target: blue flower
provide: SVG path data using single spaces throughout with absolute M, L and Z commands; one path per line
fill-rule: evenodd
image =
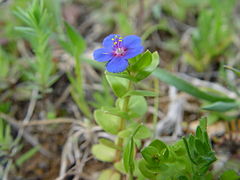
M 107 62 L 106 67 L 107 71 L 114 73 L 119 73 L 125 71 L 128 66 L 128 59 L 132 58 L 138 55 L 142 52 L 144 48 L 141 44 L 141 38 L 135 35 L 131 35 L 124 37 L 124 38 L 119 35 L 115 34 L 111 34 L 104 39 L 102 44 L 103 48 L 98 49 L 94 51 L 93 55 L 95 60 L 101 62 Z

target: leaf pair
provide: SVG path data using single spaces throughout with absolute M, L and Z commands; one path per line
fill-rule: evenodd
M 106 72 L 106 76 L 108 81 L 116 96 L 121 97 L 125 96 L 129 89 L 129 81 L 138 82 L 146 78 L 155 70 L 159 63 L 159 56 L 157 52 L 152 53 L 148 51 L 144 52 L 146 53 L 137 56 L 131 59 L 129 59 L 129 63 L 128 72 L 118 73 L 112 73 Z M 156 95 L 152 93 L 147 91 L 137 91 L 131 93 L 127 95 L 137 95 L 137 94 L 145 96 L 152 96 Z

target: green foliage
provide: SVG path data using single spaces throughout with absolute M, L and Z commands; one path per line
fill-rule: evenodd
M 3 174 L 11 168 L 15 167 L 13 166 L 12 165 L 12 158 L 21 150 L 23 146 L 16 141 L 15 142 L 11 134 L 11 129 L 9 125 L 2 119 L 0 119 L 0 159 L 1 157 L 0 166 L 0 178 L 2 178 Z M 38 151 L 38 147 L 35 147 L 31 149 L 23 154 L 20 155 L 16 160 L 13 165 L 21 166 L 22 164 L 28 160 Z M 4 169 L 5 166 L 9 166 L 9 168 Z
M 205 175 L 208 170 L 210 166 L 216 159 L 214 152 L 213 153 L 212 149 L 208 136 L 206 129 L 207 124 L 207 120 L 208 119 L 204 118 L 200 120 L 200 124 L 197 128 L 196 132 L 196 136 L 192 136 L 191 134 L 188 138 L 183 138 L 188 154 L 189 158 L 196 168 L 195 169 L 193 178 L 194 177 L 200 177 Z
M 74 76 L 70 73 L 67 74 L 71 85 L 71 94 L 74 100 L 85 115 L 89 118 L 91 118 L 91 113 L 89 108 L 88 105 L 85 100 L 85 96 L 83 87 L 84 79 L 81 67 L 81 59 L 82 55 L 86 48 L 86 44 L 83 38 L 77 31 L 77 30 L 66 22 L 65 23 L 66 35 L 66 39 L 60 39 L 59 42 L 66 52 L 67 52 L 72 56 L 73 56 L 75 61 L 74 72 Z
M 115 95 L 119 97 L 123 97 L 128 91 L 129 87 L 129 80 L 121 77 L 115 76 L 113 76 L 106 74 L 106 78 L 113 91 Z
M 167 11 L 167 13 L 175 17 L 180 20 L 185 20 L 188 13 L 193 11 L 194 10 L 192 9 L 197 10 L 197 7 L 200 8 L 204 7 L 208 2 L 208 0 L 204 0 L 200 1 L 196 0 L 172 0 L 170 4 L 169 1 L 165 0 L 163 0 L 162 4 L 162 9 L 166 11 Z
M 0 156 L 2 156 L 6 155 L 5 153 L 11 149 L 13 141 L 11 134 L 10 126 L 9 125 L 5 123 L 3 119 L 0 119 L 0 150 L 1 148 L 0 154 L 1 152 Z
M 206 130 L 206 119 L 202 119 L 199 126 L 197 128 L 195 136 L 191 135 L 185 139 L 185 137 L 181 140 L 172 145 L 168 145 L 163 142 L 159 140 L 155 140 L 151 142 L 149 146 L 145 147 L 141 152 L 143 159 L 139 163 L 139 168 L 142 173 L 146 178 L 153 179 L 172 179 L 176 180 L 187 179 L 191 180 L 192 179 L 208 179 L 209 175 L 207 172 L 210 166 L 216 159 L 211 147 Z
M 114 90 L 115 94 L 119 97 L 121 97 L 127 92 L 126 79 L 134 82 L 138 82 L 148 77 L 157 67 L 158 66 L 160 57 L 159 56 L 157 52 L 152 53 L 148 51 L 146 51 L 146 52 L 135 57 L 130 59 L 129 60 L 130 65 L 126 71 L 122 73 L 112 73 L 106 72 L 107 77 L 110 76 L 118 77 L 121 78 L 125 78 L 126 80 L 124 80 L 123 80 L 125 85 L 122 85 L 120 86 L 120 82 L 122 79 L 118 79 L 119 82 L 117 83 L 120 87 L 118 87 L 115 84 L 115 88 L 111 85 L 112 83 L 116 83 L 114 82 L 110 83 L 110 85 L 113 89 L 115 89 L 122 88 L 123 94 L 119 89 L 118 95 L 116 94 L 115 90 Z M 120 93 L 121 96 L 119 96 Z
M 107 132 L 113 134 L 117 134 L 120 128 L 120 117 L 113 115 L 110 114 L 100 109 L 94 112 L 94 117 L 97 123 Z
M 23 154 L 21 154 L 21 155 L 16 161 L 16 165 L 19 166 L 20 166 L 34 155 L 35 155 L 36 152 L 38 152 L 38 147 L 35 147 L 31 149 L 30 150 Z
M 35 61 L 31 64 L 33 69 L 33 74 L 27 74 L 32 81 L 34 81 L 41 91 L 46 91 L 46 88 L 48 88 L 57 80 L 58 76 L 56 75 L 52 75 L 54 69 L 54 65 L 51 58 L 51 49 L 49 43 L 50 36 L 52 32 L 51 29 L 51 25 L 50 21 L 52 16 L 49 14 L 44 6 L 44 2 L 42 1 L 35 0 L 32 4 L 27 10 L 22 8 L 18 8 L 14 13 L 26 26 L 21 26 L 15 27 L 15 30 L 28 40 L 30 42 L 36 57 L 35 56 Z
M 70 54 L 74 57 L 79 56 L 84 52 L 86 48 L 86 44 L 82 36 L 70 25 L 66 22 L 65 21 L 65 25 L 67 40 L 61 40 L 59 41 L 63 48 Z
M 94 145 L 92 151 L 96 158 L 102 161 L 112 162 L 115 161 L 115 167 L 124 174 L 128 174 L 130 180 L 135 176 L 144 179 L 143 178 L 137 167 L 138 161 L 135 159 L 136 149 L 140 148 L 142 139 L 151 137 L 151 131 L 145 126 L 134 121 L 135 118 L 143 118 L 145 113 L 147 112 L 147 104 L 145 97 L 158 95 L 157 93 L 149 91 L 133 89 L 133 84 L 147 78 L 155 69 L 159 63 L 159 57 L 157 53 L 151 53 L 147 50 L 145 53 L 129 60 L 130 65 L 126 72 L 120 73 L 105 73 L 107 81 L 114 93 L 118 98 L 115 103 L 115 107 L 104 106 L 94 112 L 94 117 L 98 125 L 102 127 L 107 132 L 117 136 L 116 143 L 106 139 L 99 139 L 100 144 Z M 108 170 L 100 175 L 100 178 L 109 177 L 109 173 L 115 173 L 111 170 Z
M 140 124 L 139 125 L 135 124 L 135 128 L 134 129 L 128 137 L 129 137 L 123 153 L 123 162 L 125 170 L 128 174 L 129 173 L 132 177 L 135 169 L 135 143 L 136 143 L 138 138 L 143 139 L 150 137 L 151 133 L 150 135 L 149 131 L 144 125 Z M 137 135 L 138 132 L 138 137 Z
M 210 1 L 211 8 L 201 11 L 198 20 L 197 25 L 197 29 L 193 32 L 192 39 L 192 53 L 184 53 L 184 59 L 190 64 L 198 71 L 202 71 L 206 69 L 215 56 L 219 55 L 229 46 L 232 41 L 233 33 L 230 22 L 231 12 L 233 11 L 235 0 L 226 1 L 226 0 L 220 3 L 214 0 Z
M 132 122 L 134 123 L 129 124 L 127 128 L 126 129 L 119 132 L 118 135 L 120 137 L 124 138 L 128 138 L 133 136 L 134 139 L 137 140 L 145 139 L 150 137 L 151 135 L 151 131 L 146 126 L 142 125 L 139 128 L 139 125 L 140 124 Z M 133 132 L 135 132 L 134 135 L 135 136 L 131 135 L 134 133 Z M 137 128 L 137 132 L 136 130 Z
M 147 103 L 144 97 L 142 96 L 130 96 L 128 104 L 128 116 L 131 118 L 135 118 L 143 116 L 147 111 Z M 118 99 L 116 102 L 117 108 L 118 106 L 121 110 L 122 109 L 124 104 L 124 100 L 122 99 Z

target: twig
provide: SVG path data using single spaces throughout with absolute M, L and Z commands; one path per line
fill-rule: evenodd
M 44 125 L 55 124 L 67 123 L 71 123 L 78 124 L 83 126 L 85 125 L 81 122 L 75 119 L 67 118 L 57 118 L 57 119 L 41 120 L 33 120 L 30 122 L 26 124 L 21 125 L 25 127 L 32 126 Z
M 59 109 L 57 108 L 60 107 L 61 104 L 66 100 L 70 93 L 70 86 L 68 86 L 64 91 L 60 97 L 56 102 L 54 105 L 55 109 Z

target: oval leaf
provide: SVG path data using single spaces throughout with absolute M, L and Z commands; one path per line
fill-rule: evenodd
M 95 144 L 94 146 L 93 144 L 92 150 L 91 148 L 92 153 L 96 158 L 96 159 L 106 162 L 112 162 L 114 160 L 116 151 L 113 149 L 102 144 Z
M 127 93 L 129 86 L 129 80 L 125 78 L 114 76 L 106 74 L 106 77 L 108 82 L 112 89 L 114 93 L 117 97 L 122 97 Z
M 94 117 L 98 125 L 99 125 L 107 132 L 113 134 L 117 134 L 119 130 L 120 126 L 120 117 L 113 115 L 105 113 L 103 110 L 99 109 L 94 112 Z

